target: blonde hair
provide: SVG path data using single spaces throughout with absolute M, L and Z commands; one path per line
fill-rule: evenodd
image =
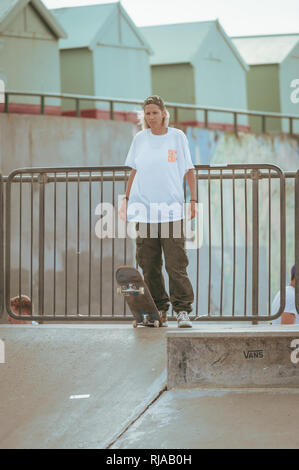
M 146 121 L 145 116 L 144 110 L 146 105 L 153 104 L 157 105 L 161 110 L 166 112 L 166 116 L 163 119 L 162 125 L 166 128 L 170 125 L 169 124 L 170 115 L 168 111 L 165 106 L 165 104 L 163 100 L 160 96 L 156 95 L 154 95 L 149 97 L 144 100 L 143 107 L 142 111 L 137 111 L 138 124 L 140 125 L 143 130 L 149 128 L 149 126 Z

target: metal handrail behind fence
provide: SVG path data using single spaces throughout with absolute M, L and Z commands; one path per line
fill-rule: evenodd
M 174 113 L 174 122 L 179 123 L 179 110 L 199 111 L 203 111 L 204 115 L 204 128 L 209 128 L 209 113 L 223 113 L 232 115 L 233 119 L 233 128 L 236 135 L 238 134 L 238 116 L 257 117 L 261 118 L 261 133 L 267 133 L 267 120 L 271 119 L 287 119 L 289 123 L 289 135 L 294 136 L 294 121 L 299 120 L 299 116 L 290 114 L 236 109 L 224 108 L 211 106 L 187 104 L 172 102 L 165 102 L 167 108 L 172 109 Z M 38 97 L 40 101 L 40 113 L 42 116 L 45 112 L 45 106 L 46 98 L 52 99 L 71 100 L 75 102 L 75 113 L 76 117 L 80 117 L 80 103 L 86 101 L 97 103 L 100 102 L 109 104 L 109 112 L 110 120 L 114 120 L 115 104 L 134 105 L 142 106 L 144 100 L 133 100 L 121 98 L 65 93 L 29 92 L 13 90 L 6 90 L 4 94 L 4 112 L 9 113 L 9 99 L 11 96 L 34 97 Z

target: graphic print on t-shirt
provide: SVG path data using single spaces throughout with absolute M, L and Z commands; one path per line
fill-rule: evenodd
M 177 151 L 175 150 L 168 150 L 168 162 L 176 162 L 177 160 L 177 156 L 176 158 Z

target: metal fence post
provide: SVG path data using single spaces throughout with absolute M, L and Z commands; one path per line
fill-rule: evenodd
M 114 105 L 113 101 L 110 101 L 110 120 L 114 120 Z
M 80 100 L 78 99 L 75 100 L 76 106 L 76 117 L 80 117 Z
M 259 289 L 259 171 L 254 169 L 251 174 L 252 178 L 252 315 L 258 316 Z M 254 324 L 258 324 L 258 321 L 254 319 L 252 322 Z
M 45 109 L 45 96 L 43 95 L 41 95 L 41 102 L 40 106 L 41 110 L 41 115 L 44 115 Z
M 10 295 L 10 276 L 11 262 L 10 258 L 11 250 L 11 181 L 10 179 L 6 182 L 5 191 L 5 205 L 6 203 L 5 212 L 5 258 L 4 262 L 5 264 L 4 268 L 5 272 L 5 306 L 7 313 L 10 308 L 10 301 L 9 303 Z
M 0 318 L 1 318 L 4 308 L 4 261 L 3 250 L 4 246 L 3 241 L 3 232 L 4 224 L 3 220 L 4 216 L 3 195 L 3 178 L 1 172 L 0 175 Z
M 289 132 L 290 136 L 293 136 L 293 118 L 289 118 Z
M 295 267 L 297 279 L 298 279 L 299 261 L 299 170 L 297 170 L 295 182 Z M 299 313 L 299 283 L 298 280 L 295 284 L 295 303 L 298 315 Z
M 43 316 L 44 310 L 44 267 L 45 233 L 45 180 L 46 176 L 40 172 L 38 182 L 39 180 L 39 235 L 38 256 L 39 260 L 38 269 L 39 273 L 38 280 L 38 314 Z
M 177 123 L 178 123 L 178 109 L 176 106 L 174 109 L 174 122 Z
M 238 135 L 238 118 L 237 113 L 233 113 L 234 121 L 234 132 L 237 137 Z
M 5 113 L 8 113 L 9 96 L 9 95 L 6 91 L 5 93 L 5 97 L 4 110 Z
M 266 117 L 264 114 L 262 117 L 262 133 L 265 134 L 266 132 Z
M 208 110 L 205 109 L 204 112 L 204 126 L 206 130 L 208 127 Z

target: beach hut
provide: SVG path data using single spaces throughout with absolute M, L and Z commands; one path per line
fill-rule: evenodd
M 201 22 L 159 25 L 140 28 L 155 53 L 150 58 L 152 77 L 152 85 L 153 93 L 163 96 L 167 101 L 180 103 L 195 104 L 202 106 L 221 107 L 247 110 L 246 85 L 246 74 L 248 67 L 235 46 L 226 33 L 218 20 Z M 204 112 L 199 112 L 180 110 L 178 116 L 178 121 L 194 125 L 204 126 Z M 221 113 L 209 113 L 209 127 L 232 127 L 233 119 L 232 115 Z M 240 117 L 239 124 L 247 126 L 247 117 Z
M 40 0 L 0 0 L 0 79 L 6 90 L 34 92 L 45 92 L 60 93 L 60 80 L 59 39 L 66 38 L 66 33 L 52 14 Z M 9 96 L 9 112 L 40 113 L 40 99 L 31 97 L 26 98 L 17 96 Z M 49 114 L 60 114 L 60 100 L 50 98 L 45 103 L 45 112 Z M 4 107 L 2 102 L 0 110 Z
M 299 105 L 293 97 L 296 85 L 295 80 L 299 78 L 299 34 L 283 34 L 281 35 L 270 35 L 238 37 L 231 37 L 232 41 L 239 51 L 242 56 L 249 66 L 249 70 L 247 74 L 247 91 L 248 109 L 262 111 L 288 114 L 299 115 Z M 271 118 L 267 118 L 266 123 L 266 130 L 271 132 L 289 132 L 289 122 Z M 257 132 L 261 130 L 261 118 L 253 117 L 249 120 L 252 130 Z M 294 121 L 294 126 L 293 131 L 299 133 L 299 121 Z
M 149 57 L 152 51 L 148 43 L 120 3 L 120 2 L 113 3 L 65 8 L 51 10 L 68 34 L 68 38 L 60 40 L 61 79 L 62 92 L 94 96 L 109 97 L 140 100 L 151 94 L 151 81 Z M 80 104 L 81 115 L 98 118 L 110 118 L 109 105 L 102 102 L 94 103 L 89 101 Z M 115 119 L 126 120 L 134 120 L 136 116 L 129 113 L 139 106 L 121 105 L 116 105 L 114 109 L 115 113 Z M 65 107 L 66 114 L 74 115 L 74 103 L 69 100 Z

